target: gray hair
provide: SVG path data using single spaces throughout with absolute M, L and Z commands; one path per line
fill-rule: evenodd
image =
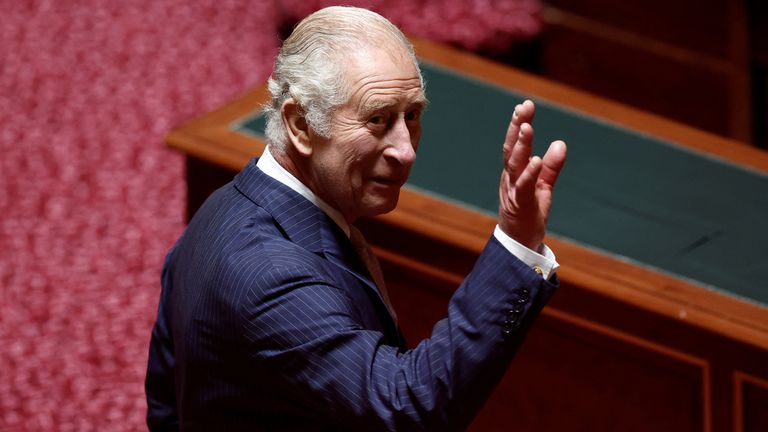
M 331 131 L 330 121 L 332 112 L 348 100 L 348 81 L 346 76 L 345 61 L 352 54 L 371 47 L 386 47 L 396 53 L 398 47 L 410 56 L 416 68 L 420 71 L 412 45 L 397 27 L 379 14 L 362 8 L 342 6 L 334 6 L 319 10 L 302 20 L 284 42 L 276 59 L 273 72 L 268 81 L 271 100 L 263 109 L 267 121 L 265 133 L 267 143 L 276 150 L 284 152 L 288 139 L 281 112 L 282 104 L 291 97 L 298 103 L 310 128 L 320 136 L 330 139 Z

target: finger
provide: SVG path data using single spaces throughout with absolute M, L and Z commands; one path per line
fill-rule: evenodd
M 535 188 L 542 166 L 542 160 L 537 156 L 533 156 L 523 171 L 517 179 L 515 183 L 515 199 L 518 206 L 526 208 L 533 204 L 535 200 Z
M 527 123 L 521 124 L 517 142 L 512 150 L 510 157 L 507 161 L 507 169 L 513 182 L 520 176 L 525 168 L 529 163 L 532 151 L 533 135 L 534 135 L 532 126 Z
M 549 187 L 553 187 L 564 165 L 566 159 L 567 149 L 566 144 L 562 141 L 558 140 L 553 142 L 548 149 L 543 159 L 543 164 L 539 180 L 541 181 Z
M 523 123 L 532 123 L 534 108 L 532 101 L 527 100 L 520 104 L 516 105 L 505 136 L 503 160 L 508 161 L 511 152 L 519 137 L 520 127 Z
M 520 105 L 516 105 L 511 119 L 509 123 L 508 128 L 506 132 L 505 139 L 503 147 L 503 160 L 505 164 L 506 164 L 510 157 L 513 149 L 517 141 L 519 133 L 519 127 L 520 125 L 518 117 L 518 110 L 520 107 Z
M 521 105 L 521 112 L 520 114 L 523 122 L 532 123 L 534 119 L 535 111 L 535 104 L 530 100 L 526 99 Z

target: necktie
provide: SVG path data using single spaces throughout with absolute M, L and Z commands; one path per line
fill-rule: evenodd
M 386 288 L 381 268 L 377 258 L 373 252 L 360 231 L 355 226 L 350 226 L 350 239 L 357 253 L 363 262 L 369 272 L 394 320 L 396 321 L 396 315 L 389 298 Z

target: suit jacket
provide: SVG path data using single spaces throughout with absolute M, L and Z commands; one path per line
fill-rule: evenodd
M 372 280 L 344 233 L 327 215 L 297 193 L 258 170 L 254 159 L 232 182 L 215 192 L 203 205 L 166 258 L 158 314 L 152 335 L 146 384 L 150 430 L 464 430 L 504 372 L 530 324 L 556 288 L 512 255 L 492 236 L 475 267 L 450 300 L 446 318 L 436 324 L 430 337 L 408 351 Z

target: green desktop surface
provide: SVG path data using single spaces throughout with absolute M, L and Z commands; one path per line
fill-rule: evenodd
M 548 227 L 550 234 L 643 266 L 649 267 L 766 306 L 768 300 L 768 175 L 697 152 L 540 100 L 535 100 L 537 107 L 535 122 L 535 153 L 542 155 L 550 141 L 561 138 L 568 143 L 568 159 L 555 191 L 554 205 Z M 496 213 L 503 138 L 514 106 L 527 96 L 426 63 L 422 63 L 430 105 L 423 117 L 423 133 L 416 162 L 407 186 L 411 189 L 492 215 Z M 239 133 L 263 136 L 264 120 L 257 112 L 231 126 Z

